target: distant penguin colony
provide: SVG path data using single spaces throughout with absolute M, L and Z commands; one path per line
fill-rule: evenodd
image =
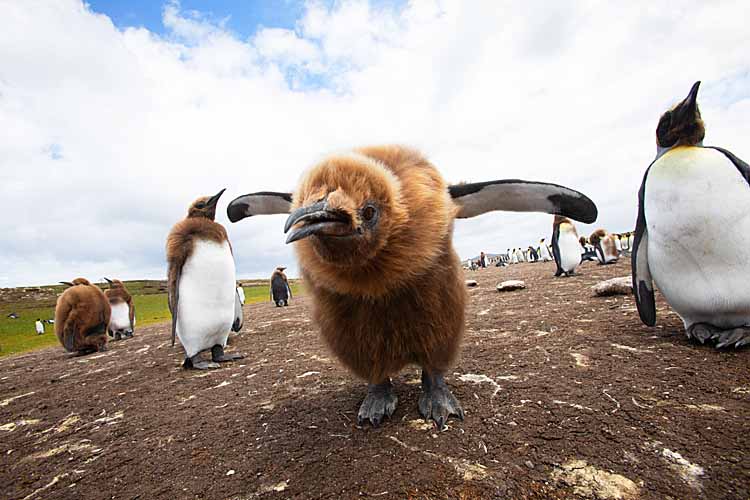
M 291 289 L 289 285 L 287 277 L 284 273 L 285 267 L 279 266 L 273 271 L 270 281 L 270 293 L 272 302 L 278 307 L 288 306 L 288 302 L 292 295 Z
M 558 215 L 554 217 L 553 226 L 552 245 L 554 258 L 557 268 L 556 267 L 555 278 L 562 275 L 569 276 L 575 274 L 575 270 L 581 261 L 581 252 L 578 235 L 575 227 L 570 219 Z
M 168 301 L 172 319 L 172 344 L 177 336 L 185 351 L 184 367 L 199 369 L 218 368 L 220 363 L 243 358 L 238 354 L 226 354 L 224 350 L 230 330 L 237 320 L 235 306 L 238 299 L 236 289 L 235 266 L 231 247 L 224 227 L 214 221 L 216 205 L 224 190 L 213 196 L 198 198 L 190 207 L 186 218 L 176 224 L 168 235 L 167 244 L 168 276 Z M 211 350 L 211 361 L 201 360 L 200 353 Z
M 448 186 L 434 167 L 416 151 L 398 145 L 363 148 L 326 158 L 306 172 L 293 197 L 284 192 L 271 201 L 267 192 L 241 196 L 229 204 L 228 215 L 233 222 L 257 214 L 291 212 L 285 226 L 288 244 L 293 242 L 314 312 L 314 317 L 327 344 L 343 364 L 369 383 L 368 392 L 358 412 L 358 422 L 376 425 L 393 414 L 398 400 L 390 379 L 409 363 L 422 367 L 422 391 L 418 405 L 421 415 L 443 427 L 450 415 L 463 419 L 464 411 L 443 378 L 456 357 L 463 333 L 466 296 L 459 258 L 452 247 L 453 219 L 473 217 L 494 210 L 531 211 L 564 214 L 590 223 L 596 219 L 597 208 L 585 195 L 558 185 L 512 180 Z
M 135 322 L 135 309 L 132 298 L 125 286 L 120 280 L 115 279 L 103 278 L 110 284 L 110 288 L 103 292 L 110 305 L 111 309 L 111 318 L 108 327 L 109 335 L 115 340 L 120 340 L 124 337 L 132 337 L 134 332 Z
M 111 311 L 110 305 L 101 289 L 94 285 L 84 278 L 77 278 L 71 282 L 60 282 L 69 286 L 58 298 L 55 310 L 55 332 L 60 342 L 66 351 L 76 353 L 80 355 L 106 350 L 107 336 L 107 329 L 110 321 Z
M 750 166 L 724 148 L 703 146 L 705 129 L 697 103 L 697 96 L 700 82 L 696 82 L 686 98 L 661 116 L 656 130 L 657 156 L 646 171 L 638 194 L 639 206 L 632 257 L 633 285 L 640 317 L 649 326 L 655 325 L 654 281 L 669 304 L 682 319 L 688 336 L 703 342 L 713 340 L 718 348 L 750 344 L 750 289 L 747 278 L 750 257 Z
M 617 262 L 619 254 L 616 247 L 613 235 L 608 233 L 605 229 L 597 229 L 590 235 L 589 240 L 595 251 L 600 264 L 605 265 Z

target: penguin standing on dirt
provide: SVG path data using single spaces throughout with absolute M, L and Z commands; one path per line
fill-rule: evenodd
M 384 418 L 393 414 L 398 400 L 390 379 L 409 363 L 422 367 L 422 391 L 418 406 L 421 415 L 442 428 L 451 414 L 463 419 L 464 411 L 443 378 L 456 358 L 463 334 L 466 294 L 461 263 L 452 246 L 453 218 L 470 218 L 493 210 L 536 211 L 565 214 L 587 221 L 596 219 L 596 206 L 582 194 L 558 185 L 512 180 L 448 186 L 433 165 L 418 152 L 398 145 L 363 148 L 327 157 L 305 173 L 286 211 L 291 213 L 286 223 L 287 243 L 294 243 L 305 285 L 311 299 L 315 319 L 328 346 L 343 364 L 369 383 L 368 392 L 358 412 L 358 422 L 379 425 Z M 275 213 L 257 195 L 249 194 L 235 199 L 227 209 L 232 222 L 260 213 Z M 277 200 L 291 199 L 287 193 Z
M 94 285 L 84 278 L 78 278 L 70 282 L 60 282 L 69 286 L 58 298 L 55 310 L 55 333 L 66 351 L 74 352 L 80 355 L 106 350 L 107 336 L 107 329 L 110 321 L 111 311 L 110 305 L 101 289 Z
M 575 226 L 568 218 L 556 215 L 553 222 L 552 246 L 554 258 L 557 267 L 555 277 L 558 277 L 564 274 L 566 277 L 575 274 L 575 270 L 581 261 L 581 253 L 579 240 Z
M 543 262 L 547 262 L 553 260 L 544 238 L 543 237 L 540 241 L 539 250 L 540 248 L 540 257 Z
M 597 229 L 590 235 L 589 240 L 595 249 L 597 258 L 602 266 L 615 263 L 618 259 L 618 254 L 613 235 L 609 233 L 604 229 Z
M 218 363 L 232 361 L 244 357 L 238 354 L 226 354 L 224 350 L 230 329 L 236 322 L 235 306 L 237 299 L 235 269 L 232 250 L 224 227 L 214 221 L 216 205 L 224 190 L 213 196 L 198 198 L 190 207 L 186 218 L 176 224 L 168 235 L 167 244 L 169 308 L 172 316 L 172 345 L 178 336 L 185 351 L 184 368 L 206 369 L 219 367 Z M 211 362 L 201 359 L 200 352 L 211 350 Z
M 288 301 L 292 296 L 291 288 L 288 283 L 288 279 L 283 271 L 287 268 L 280 266 L 273 271 L 270 281 L 270 293 L 272 302 L 278 307 L 288 306 Z
M 132 298 L 125 286 L 119 279 L 111 280 L 105 277 L 104 279 L 110 284 L 110 288 L 103 292 L 110 305 L 111 309 L 111 316 L 108 328 L 109 335 L 116 340 L 121 340 L 123 336 L 129 338 L 133 336 L 135 324 L 135 309 Z
M 640 318 L 646 325 L 654 326 L 656 318 L 653 281 L 669 304 L 682 319 L 688 336 L 700 341 L 715 340 L 717 348 L 750 344 L 750 288 L 747 281 L 750 263 L 750 166 L 725 149 L 703 145 L 705 130 L 697 102 L 697 96 L 700 82 L 696 82 L 685 99 L 661 116 L 656 132 L 657 156 L 645 172 L 639 194 L 639 208 L 632 255 L 633 285 Z

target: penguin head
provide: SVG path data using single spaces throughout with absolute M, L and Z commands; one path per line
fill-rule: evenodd
M 110 286 L 110 289 L 120 288 L 124 288 L 124 286 L 121 280 L 115 279 L 111 279 L 104 277 L 104 280 L 108 282 Z
M 608 234 L 606 230 L 604 229 L 597 229 L 590 235 L 589 240 L 592 245 L 596 246 L 598 243 L 606 238 Z
M 697 103 L 698 90 L 701 82 L 697 81 L 692 87 L 687 97 L 662 115 L 660 119 L 656 130 L 657 146 L 661 148 L 669 148 L 682 145 L 694 146 L 702 142 L 705 135 L 705 129 Z
M 329 157 L 307 172 L 293 197 L 294 203 L 284 228 L 287 243 L 297 242 L 298 255 L 310 264 L 316 259 L 341 268 L 360 267 L 375 257 L 396 233 L 404 228 L 409 218 L 408 209 L 402 202 L 399 181 L 390 171 L 371 158 L 354 153 Z
M 83 285 L 90 285 L 91 283 L 85 278 L 80 277 L 75 279 L 70 282 L 62 281 L 59 283 L 72 287 L 72 286 Z
M 216 194 L 212 196 L 201 197 L 195 200 L 188 209 L 188 218 L 206 218 L 213 221 L 215 219 L 216 207 L 218 201 L 225 190 L 224 188 Z

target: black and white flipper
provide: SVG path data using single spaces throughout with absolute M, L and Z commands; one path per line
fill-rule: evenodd
M 649 326 L 654 326 L 656 321 L 656 313 L 653 282 L 648 261 L 648 235 L 645 216 L 644 199 L 645 185 L 650 166 L 643 179 L 638 195 L 638 214 L 636 224 L 635 234 L 631 256 L 632 262 L 632 278 L 633 290 L 639 315 L 643 323 Z
M 584 194 L 566 187 L 555 184 L 511 179 L 485 182 L 451 185 L 448 192 L 459 207 L 458 218 L 470 218 L 492 211 L 540 212 L 565 216 L 586 223 L 593 223 L 597 217 L 597 209 L 594 203 Z
M 292 194 L 279 192 L 257 192 L 238 197 L 228 204 L 227 211 L 227 215 L 231 222 L 236 222 L 250 216 L 261 215 L 286 214 L 290 212 L 292 200 Z

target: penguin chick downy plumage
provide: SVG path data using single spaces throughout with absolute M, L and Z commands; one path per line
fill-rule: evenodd
M 135 308 L 132 298 L 127 289 L 121 281 L 116 279 L 112 280 L 105 277 L 104 279 L 110 284 L 110 288 L 104 291 L 104 293 L 111 307 L 111 316 L 108 328 L 109 335 L 116 340 L 120 340 L 123 336 L 132 338 L 135 325 Z
M 226 354 L 224 350 L 230 330 L 236 321 L 236 303 L 239 299 L 236 290 L 235 266 L 231 247 L 224 227 L 214 221 L 216 205 L 224 190 L 213 196 L 198 198 L 189 208 L 187 217 L 175 225 L 168 235 L 167 244 L 169 306 L 172 317 L 172 344 L 178 336 L 185 351 L 184 367 L 202 369 L 217 368 L 219 363 L 242 358 L 239 354 Z M 211 349 L 212 362 L 200 359 L 200 352 Z
M 600 264 L 612 264 L 618 261 L 618 254 L 614 239 L 614 235 L 609 233 L 604 229 L 597 229 L 590 235 L 589 240 L 594 247 Z
M 288 279 L 283 271 L 287 268 L 281 266 L 276 268 L 272 274 L 270 281 L 270 293 L 272 302 L 278 307 L 284 306 L 288 306 L 288 302 L 292 295 L 291 289 L 288 283 Z
M 575 274 L 575 270 L 581 261 L 581 251 L 579 239 L 575 226 L 570 219 L 557 215 L 555 215 L 553 223 L 552 245 L 554 259 L 557 267 L 555 277 L 563 275 L 568 276 Z
M 78 278 L 70 282 L 60 282 L 70 286 L 58 297 L 56 305 L 54 329 L 60 342 L 66 351 L 82 354 L 106 350 L 107 334 L 107 328 L 110 320 L 111 308 L 103 292 L 97 286 L 93 285 L 85 278 Z
M 685 99 L 661 116 L 656 130 L 657 156 L 646 171 L 639 193 L 639 209 L 632 251 L 633 285 L 639 314 L 645 325 L 654 326 L 656 318 L 653 281 L 673 309 L 683 320 L 688 336 L 700 341 L 715 340 L 718 347 L 750 345 L 750 288 L 747 283 L 750 258 L 750 166 L 725 149 L 702 145 L 705 130 L 697 102 L 697 96 L 700 82 L 696 82 Z
M 464 328 L 465 289 L 460 262 L 452 246 L 453 219 L 472 217 L 494 210 L 535 211 L 566 214 L 589 222 L 596 218 L 596 207 L 586 196 L 562 186 L 512 180 L 448 186 L 434 167 L 416 151 L 399 146 L 366 147 L 326 158 L 305 173 L 293 197 L 283 192 L 274 199 L 267 192 L 242 196 L 230 203 L 227 214 L 233 222 L 248 216 L 292 211 L 285 228 L 288 243 L 295 242 L 300 268 L 313 304 L 314 317 L 328 346 L 343 364 L 369 383 L 368 393 L 360 407 L 357 421 L 378 424 L 395 410 L 397 398 L 389 378 L 410 363 L 422 367 L 422 393 L 418 404 L 421 415 L 442 427 L 451 414 L 463 418 L 463 409 L 448 387 L 443 377 L 457 356 Z M 283 201 L 294 199 L 279 211 Z

